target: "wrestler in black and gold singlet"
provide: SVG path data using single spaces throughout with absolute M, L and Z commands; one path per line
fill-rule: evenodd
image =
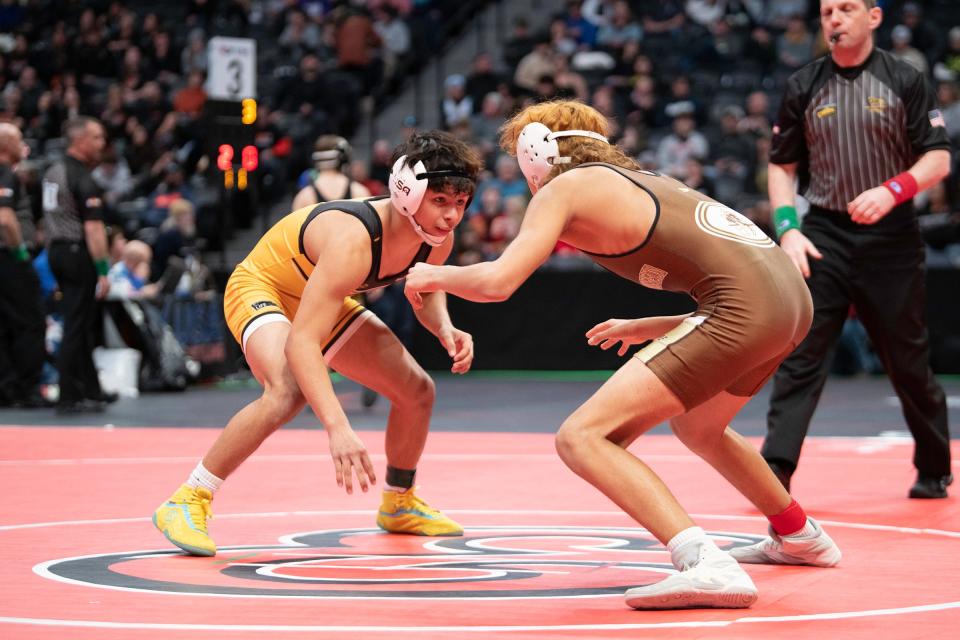
M 244 332 L 255 321 L 270 320 L 266 316 L 275 315 L 292 321 L 298 309 L 303 290 L 314 268 L 313 264 L 305 254 L 303 240 L 308 225 L 319 215 L 331 210 L 345 212 L 358 218 L 365 226 L 370 236 L 372 257 L 371 268 L 366 280 L 355 293 L 386 286 L 404 277 L 409 269 L 418 262 L 426 261 L 432 247 L 424 243 L 409 265 L 401 272 L 379 279 L 382 245 L 382 221 L 370 203 L 383 198 L 334 201 L 302 208 L 287 215 L 271 228 L 236 268 L 228 281 L 224 298 L 224 308 L 228 326 L 236 340 L 243 345 Z M 335 344 L 346 339 L 361 323 L 368 311 L 354 299 L 347 297 L 344 301 L 333 330 L 324 343 L 324 354 L 328 355 Z

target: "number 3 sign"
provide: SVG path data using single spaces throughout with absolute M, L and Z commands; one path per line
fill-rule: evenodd
M 256 73 L 257 69 L 256 44 L 254 39 L 223 37 L 210 38 L 208 45 L 208 56 L 209 72 L 206 85 L 207 94 L 211 99 L 234 100 L 256 97 Z

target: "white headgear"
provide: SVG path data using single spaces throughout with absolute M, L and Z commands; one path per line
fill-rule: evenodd
M 443 243 L 448 234 L 443 236 L 436 236 L 425 233 L 414 217 L 423 201 L 430 179 L 440 177 L 461 177 L 473 180 L 471 176 L 461 171 L 454 169 L 440 169 L 428 172 L 422 161 L 418 161 L 413 167 L 408 166 L 406 154 L 398 158 L 392 168 L 388 181 L 388 186 L 393 207 L 408 219 L 416 232 L 424 242 L 432 246 L 437 246 Z
M 583 136 L 604 142 L 608 142 L 607 138 L 596 132 L 585 130 L 567 130 L 554 132 L 541 122 L 530 122 L 521 130 L 516 149 L 518 162 L 522 173 L 534 191 L 540 187 L 554 165 L 569 163 L 571 158 L 567 156 L 560 156 L 559 148 L 556 139 L 562 137 Z

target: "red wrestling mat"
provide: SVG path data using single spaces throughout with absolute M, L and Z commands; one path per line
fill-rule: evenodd
M 216 499 L 211 531 L 221 550 L 216 558 L 191 558 L 174 551 L 150 523 L 151 511 L 177 487 L 216 436 L 216 430 L 0 428 L 0 487 L 0 637 L 94 639 L 189 638 L 416 638 L 793 638 L 814 636 L 864 639 L 953 637 L 960 622 L 960 513 L 956 499 L 922 502 L 904 498 L 912 478 L 912 442 L 900 440 L 809 439 L 794 493 L 809 512 L 822 520 L 845 554 L 835 569 L 747 566 L 762 594 L 752 609 L 639 612 L 625 607 L 621 595 L 626 587 L 658 580 L 669 567 L 667 552 L 598 493 L 566 469 L 555 455 L 551 436 L 536 434 L 433 433 L 420 468 L 421 495 L 466 525 L 464 538 L 420 538 L 382 534 L 373 524 L 380 491 L 348 497 L 336 488 L 323 434 L 315 431 L 280 431 L 233 476 Z M 752 542 L 765 531 L 765 522 L 714 472 L 669 436 L 646 436 L 632 449 L 653 466 L 720 546 Z M 362 433 L 380 470 L 384 467 L 382 433 Z

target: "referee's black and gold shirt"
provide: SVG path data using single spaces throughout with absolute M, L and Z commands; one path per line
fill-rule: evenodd
M 102 192 L 93 179 L 89 168 L 72 156 L 67 155 L 63 160 L 55 163 L 45 173 L 42 184 L 42 201 L 48 242 L 59 241 L 81 241 L 85 239 L 83 224 L 86 220 L 103 220 L 103 207 Z
M 930 85 L 919 71 L 885 51 L 875 48 L 865 62 L 858 67 L 842 68 L 837 66 L 829 55 L 807 64 L 789 78 L 774 130 L 770 159 L 775 164 L 800 163 L 800 176 L 809 180 L 801 192 L 813 205 L 846 214 L 848 204 L 863 192 L 910 168 L 920 155 L 935 149 L 949 149 L 948 137 Z M 914 225 L 914 214 L 908 202 L 871 227 L 876 231 L 895 230 Z

